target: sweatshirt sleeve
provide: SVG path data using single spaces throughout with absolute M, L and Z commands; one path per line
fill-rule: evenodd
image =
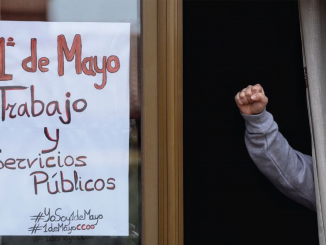
M 316 210 L 315 191 L 314 186 L 312 157 L 301 153 L 291 148 L 288 142 L 278 130 L 278 126 L 270 113 L 265 110 L 261 113 L 256 115 L 246 115 L 241 113 L 245 121 L 246 128 L 245 137 L 245 142 L 250 156 L 261 172 L 284 194 L 290 198 L 312 210 Z

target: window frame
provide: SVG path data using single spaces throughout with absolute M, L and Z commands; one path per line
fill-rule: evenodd
M 180 245 L 184 244 L 183 235 L 183 101 L 182 44 L 182 0 L 143 0 L 141 5 L 142 13 L 142 127 L 142 224 L 142 245 Z

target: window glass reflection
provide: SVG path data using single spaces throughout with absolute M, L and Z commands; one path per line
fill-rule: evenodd
M 140 165 L 140 80 L 140 29 L 140 0 L 68 0 L 0 0 L 0 20 L 27 21 L 75 22 L 126 22 L 131 23 L 131 34 L 130 38 L 131 42 L 130 53 L 130 146 L 129 175 L 129 229 L 130 233 L 129 237 L 87 237 L 67 236 L 63 237 L 55 236 L 24 237 L 20 236 L 8 237 L 10 236 L 2 237 L 1 242 L 2 245 L 11 244 L 93 244 L 140 244 L 141 220 Z

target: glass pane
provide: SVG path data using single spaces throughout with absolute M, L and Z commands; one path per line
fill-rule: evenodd
M 0 244 L 4 245 L 37 244 L 134 244 L 140 244 L 141 230 L 141 188 L 140 133 L 141 123 L 140 110 L 140 89 L 141 85 L 140 68 L 140 52 L 140 0 L 68 0 L 0 0 L 1 20 L 26 21 L 72 22 L 126 22 L 131 24 L 130 47 L 130 117 L 129 166 L 129 237 L 123 237 L 75 236 L 2 236 Z

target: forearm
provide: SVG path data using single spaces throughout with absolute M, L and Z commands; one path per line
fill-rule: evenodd
M 264 111 L 258 115 L 243 115 L 246 122 L 245 142 L 249 153 L 252 159 L 260 170 L 282 193 L 305 206 L 315 211 L 315 194 L 313 178 L 313 173 L 312 158 L 297 151 L 293 150 L 286 140 L 278 130 L 278 127 L 271 114 L 266 111 Z

